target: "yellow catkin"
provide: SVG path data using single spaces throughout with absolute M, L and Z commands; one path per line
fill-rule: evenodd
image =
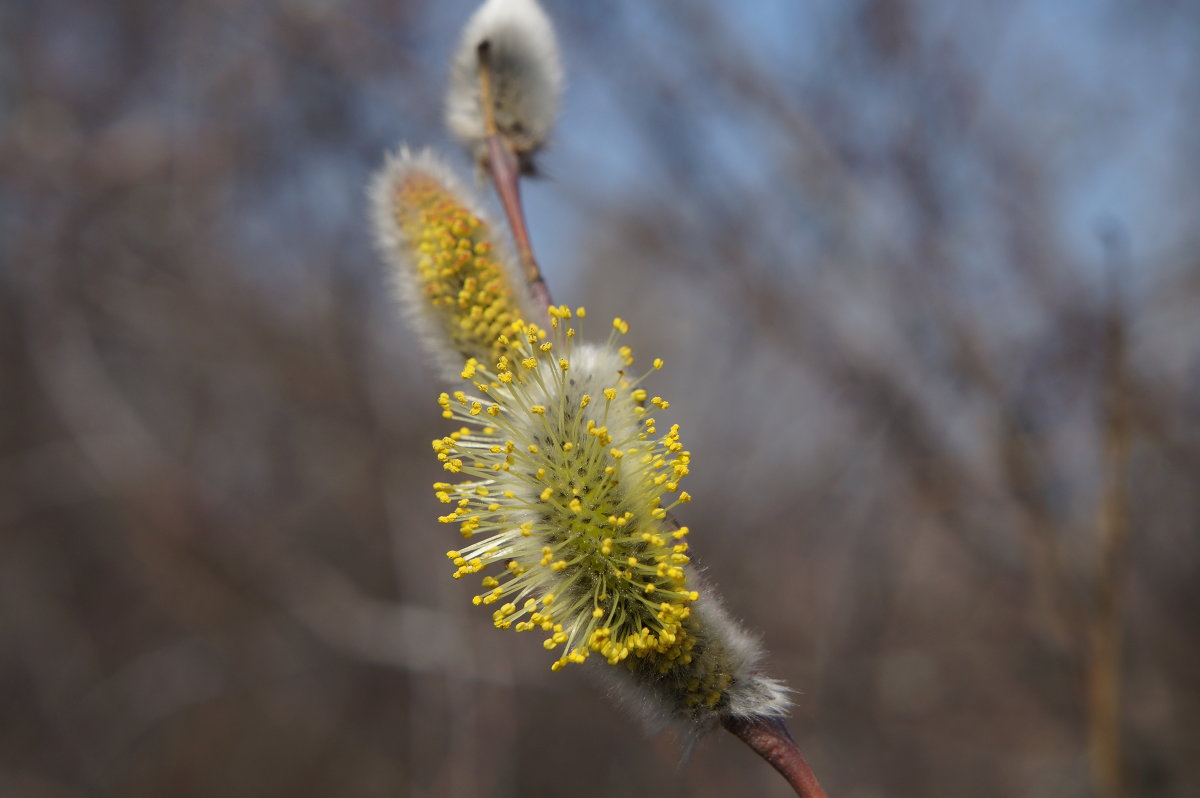
M 394 188 L 393 206 L 394 218 L 412 248 L 421 292 L 454 347 L 465 357 L 478 358 L 479 362 L 493 362 L 507 350 L 499 341 L 501 335 L 521 314 L 508 270 L 495 256 L 488 226 L 432 175 L 416 171 L 408 174 Z M 473 365 L 464 371 L 465 379 L 475 372 Z
M 464 380 L 490 386 L 488 394 L 499 410 L 500 429 L 482 426 L 478 400 L 459 390 L 438 402 L 466 427 L 433 443 L 445 470 L 467 477 L 459 484 L 439 483 L 435 492 L 460 506 L 441 520 L 456 523 L 470 542 L 453 556 L 456 579 L 490 566 L 499 569 L 484 586 L 494 589 L 480 600 L 487 605 L 506 596 L 541 595 L 542 603 L 501 610 L 493 619 L 502 628 L 551 632 L 543 642 L 548 649 L 562 648 L 555 670 L 597 654 L 610 664 L 667 674 L 692 661 L 697 639 L 689 606 L 698 598 L 682 565 L 688 560 L 665 512 L 691 496 L 670 497 L 687 471 L 690 454 L 680 445 L 677 425 L 661 437 L 634 412 L 646 396 L 622 371 L 630 354 L 593 346 L 582 360 L 572 358 L 565 325 L 551 323 L 551 331 L 517 321 L 505 328 L 500 350 L 464 369 Z M 704 703 L 718 685 L 692 667 L 680 684 L 696 682 L 695 690 L 681 686 L 688 699 Z M 549 311 L 553 323 L 571 319 L 573 311 L 562 306 Z M 512 523 L 532 506 L 537 508 L 536 520 Z M 482 364 L 498 363 L 506 381 Z M 622 333 L 628 326 L 618 319 L 613 328 Z M 550 600 L 559 593 L 569 598 L 560 604 Z M 522 368 L 510 372 L 509 363 L 520 363 Z

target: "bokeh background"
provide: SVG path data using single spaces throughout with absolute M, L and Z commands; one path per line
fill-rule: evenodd
M 697 555 L 735 613 L 764 635 L 772 672 L 797 688 L 792 730 L 834 798 L 925 796 L 1179 797 L 1200 795 L 1200 32 L 1200 5 L 1188 0 L 1070 0 L 957 3 L 950 0 L 545 1 L 560 33 L 571 84 L 543 180 L 527 188 L 533 236 L 556 299 L 631 320 L 635 352 L 668 360 L 655 382 L 694 455 L 689 522 Z M 703 739 L 686 759 L 675 736 L 642 732 L 580 668 L 553 675 L 537 638 L 496 632 L 443 559 L 454 531 L 437 524 L 431 439 L 443 431 L 432 373 L 398 317 L 365 225 L 364 186 L 385 151 L 401 141 L 450 149 L 439 108 L 449 57 L 470 0 L 5 0 L 0 22 L 0 796 L 787 796 L 784 782 L 727 734 Z

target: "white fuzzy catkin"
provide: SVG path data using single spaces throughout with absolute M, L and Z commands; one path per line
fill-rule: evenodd
M 468 21 L 452 61 L 450 85 L 446 102 L 446 122 L 451 131 L 472 153 L 479 163 L 486 159 L 486 128 L 479 81 L 479 49 L 485 42 L 489 54 L 494 118 L 498 131 L 509 141 L 526 172 L 532 169 L 531 156 L 545 144 L 556 118 L 562 89 L 563 72 L 552 25 L 536 0 L 487 0 Z

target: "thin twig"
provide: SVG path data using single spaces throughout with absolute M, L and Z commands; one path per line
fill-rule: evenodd
M 531 245 L 520 196 L 520 167 L 517 157 L 507 139 L 496 126 L 490 64 L 490 42 L 484 41 L 478 47 L 480 98 L 484 119 L 484 128 L 487 135 L 487 166 L 500 199 L 516 245 L 517 253 L 525 275 L 530 296 L 538 307 L 546 311 L 552 304 L 552 299 L 533 252 Z
M 488 137 L 489 168 L 512 232 L 519 259 L 524 270 L 530 295 L 536 304 L 543 309 L 547 309 L 552 305 L 552 300 L 533 253 L 526 225 L 519 193 L 519 173 L 517 160 L 503 136 L 497 134 Z
M 778 771 L 801 798 L 827 798 L 814 773 L 801 753 L 783 721 L 777 718 L 726 718 L 722 723 L 725 728 L 740 739 Z
M 1126 369 L 1124 321 L 1119 300 L 1114 296 L 1105 320 L 1105 369 L 1104 488 L 1097 525 L 1099 557 L 1094 610 L 1091 618 L 1087 692 L 1089 752 L 1093 779 L 1100 798 L 1119 798 L 1124 794 L 1122 784 L 1120 724 L 1121 646 L 1121 602 L 1124 567 L 1129 532 L 1128 501 L 1124 475 L 1130 447 L 1130 426 Z

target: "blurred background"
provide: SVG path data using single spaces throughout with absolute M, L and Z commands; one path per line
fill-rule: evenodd
M 772 672 L 797 689 L 791 729 L 834 798 L 921 796 L 1176 797 L 1200 795 L 1200 43 L 1200 5 L 1186 1 L 773 0 L 753 3 L 544 0 L 560 32 L 570 82 L 557 138 L 527 194 L 533 235 L 556 299 L 630 320 L 635 353 L 668 361 L 655 380 L 694 455 L 689 522 L 697 555 L 734 613 L 764 636 Z M 703 739 L 688 758 L 671 733 L 644 733 L 581 668 L 554 675 L 536 638 L 496 632 L 443 557 L 453 542 L 428 485 L 441 476 L 428 442 L 443 431 L 432 372 L 398 318 L 364 221 L 364 184 L 398 141 L 449 149 L 440 107 L 450 53 L 470 0 L 111 0 L 5 0 L 0 26 L 0 796 L 787 796 L 783 781 L 728 734 Z

